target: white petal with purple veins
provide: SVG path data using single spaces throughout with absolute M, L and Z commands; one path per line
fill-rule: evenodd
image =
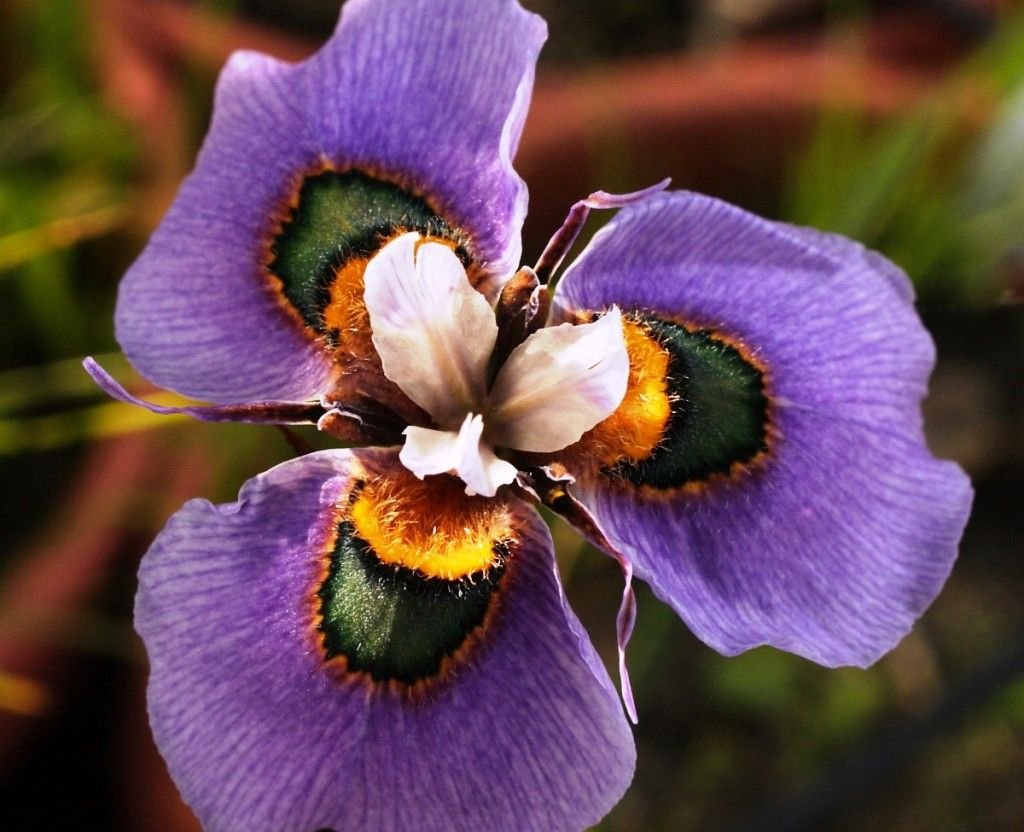
M 401 235 L 383 248 L 366 266 L 364 298 L 370 318 L 373 342 L 382 360 L 384 374 L 430 414 L 439 425 L 453 429 L 483 400 L 487 365 L 498 334 L 494 314 L 486 299 L 471 286 L 461 261 L 447 244 L 424 241 L 416 232 Z
M 613 308 L 594 323 L 576 325 L 566 324 L 539 330 L 514 350 L 496 378 L 491 394 L 491 411 L 488 415 L 488 437 L 492 444 L 534 452 L 550 452 L 559 450 L 578 440 L 585 432 L 610 415 L 622 401 L 628 380 L 629 364 L 619 308 Z

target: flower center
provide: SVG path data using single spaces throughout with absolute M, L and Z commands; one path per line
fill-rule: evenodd
M 621 404 L 613 414 L 585 434 L 578 443 L 567 449 L 564 457 L 574 463 L 603 465 L 608 466 L 624 461 L 635 462 L 646 459 L 662 444 L 672 409 L 672 397 L 669 388 L 669 371 L 670 357 L 667 350 L 634 316 L 624 321 L 624 334 L 630 361 L 630 369 L 627 391 Z
M 629 365 L 620 312 L 614 307 L 593 323 L 559 325 L 538 330 L 509 352 L 488 390 L 488 375 L 499 332 L 493 308 L 469 282 L 464 267 L 450 247 L 409 232 L 389 242 L 367 265 L 364 278 L 364 300 L 369 315 L 373 343 L 380 357 L 385 376 L 431 416 L 433 426 L 408 426 L 400 459 L 417 477 L 450 472 L 464 480 L 467 494 L 492 495 L 516 478 L 516 468 L 495 452 L 498 448 L 548 454 L 566 447 L 615 411 L 626 393 Z

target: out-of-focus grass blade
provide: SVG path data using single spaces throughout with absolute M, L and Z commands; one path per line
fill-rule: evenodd
M 992 164 L 978 166 L 976 158 L 1006 118 L 1000 114 L 1024 88 L 1024 14 L 1001 25 L 997 34 L 924 102 L 880 127 L 871 125 L 863 111 L 824 111 L 805 154 L 794 165 L 782 214 L 788 220 L 846 234 L 888 255 L 908 272 L 920 289 L 954 295 L 966 300 L 993 301 L 1000 293 L 1000 263 L 1021 241 L 1020 224 L 1024 185 L 1016 154 L 997 159 L 1001 181 L 1007 185 L 996 204 L 984 205 L 974 198 L 979 170 L 992 170 Z
M 0 622 L 0 638 L 29 644 L 52 645 L 122 660 L 136 660 L 142 656 L 141 646 L 129 621 L 86 609 L 57 609 L 51 606 L 11 604 L 4 609 Z
M 42 716 L 50 710 L 52 703 L 52 698 L 47 688 L 35 680 L 0 670 L 0 711 L 5 711 L 23 716 Z
M 0 456 L 5 456 L 44 451 L 93 440 L 161 427 L 188 419 L 182 415 L 159 416 L 142 409 L 111 401 L 71 412 L 44 416 L 8 419 L 0 419 Z M 166 405 L 181 404 L 181 399 L 173 394 L 161 393 L 149 397 L 156 403 Z
M 102 236 L 124 225 L 131 216 L 125 204 L 119 204 L 101 208 L 75 216 L 59 218 L 35 227 L 0 236 L 0 272 L 28 262 L 41 255 L 56 249 L 63 249 L 92 238 Z
M 950 200 L 951 178 L 949 167 L 941 168 L 936 164 L 957 122 L 956 108 L 944 102 L 925 107 L 911 115 L 881 129 L 870 130 L 860 114 L 848 112 L 825 112 L 809 150 L 796 169 L 786 209 L 787 219 L 842 233 L 874 247 L 882 248 L 916 277 L 923 276 L 937 256 L 943 257 L 954 235 L 942 232 L 951 213 L 944 204 Z M 919 226 L 924 218 L 927 244 L 923 250 L 917 244 L 918 234 L 908 233 L 908 226 Z
M 99 395 L 99 389 L 83 368 L 81 358 L 72 358 L 35 366 L 0 371 L 0 414 L 7 414 L 32 408 L 40 408 L 91 395 Z M 107 353 L 93 357 L 116 377 L 130 372 L 129 364 L 121 353 Z

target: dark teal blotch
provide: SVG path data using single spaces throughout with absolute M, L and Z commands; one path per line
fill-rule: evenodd
M 457 244 L 460 256 L 468 263 L 468 250 L 461 235 L 431 209 L 425 200 L 394 184 L 354 170 L 340 172 L 329 171 L 307 177 L 300 188 L 297 206 L 271 244 L 272 259 L 269 268 L 281 281 L 284 295 L 310 327 L 324 334 L 322 313 L 329 299 L 329 288 L 339 267 L 353 257 L 370 257 L 380 249 L 383 240 L 403 231 L 414 231 L 451 240 Z
M 690 330 L 679 324 L 644 313 L 639 320 L 669 353 L 668 390 L 672 398 L 670 414 L 662 444 L 645 460 L 615 464 L 610 472 L 635 484 L 661 489 L 673 489 L 692 483 L 706 482 L 715 474 L 728 475 L 736 463 L 747 463 L 768 449 L 769 403 L 763 372 L 753 364 L 735 347 L 709 329 Z
M 327 578 L 318 591 L 322 620 L 320 627 L 328 660 L 343 655 L 349 671 L 362 671 L 378 682 L 393 680 L 409 684 L 436 676 L 445 658 L 454 654 L 484 621 L 489 607 L 496 599 L 504 569 L 503 560 L 487 572 L 456 581 L 428 578 L 413 570 L 381 563 L 367 543 L 357 536 L 352 523 L 340 522 Z

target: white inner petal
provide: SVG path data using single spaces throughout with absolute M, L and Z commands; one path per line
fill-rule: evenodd
M 588 430 L 613 413 L 624 397 L 628 379 L 629 361 L 624 338 L 620 311 L 615 306 L 596 322 L 578 325 L 565 324 L 539 330 L 513 351 L 499 373 L 490 395 L 491 408 L 487 416 L 487 434 L 492 444 L 534 452 L 550 452 L 562 449 L 576 441 Z
M 458 475 L 466 484 L 466 494 L 473 495 L 494 496 L 499 486 L 510 483 L 515 479 L 517 472 L 514 466 L 496 456 L 488 444 L 482 442 L 483 424 L 482 416 L 469 413 L 458 430 L 441 431 L 414 426 L 405 428 L 406 441 L 399 455 L 400 461 L 420 479 L 429 475 L 449 472 Z
M 428 412 L 441 430 L 412 426 L 405 430 L 406 441 L 400 453 L 401 462 L 418 477 L 451 472 L 465 481 L 467 493 L 493 496 L 499 487 L 516 479 L 516 467 L 494 454 L 495 446 L 534 452 L 552 452 L 567 447 L 615 410 L 625 394 L 629 369 L 620 311 L 615 307 L 594 323 L 540 329 L 512 351 L 488 395 L 485 374 L 499 331 L 488 300 L 473 288 L 458 257 L 447 244 L 423 240 L 415 231 L 393 239 L 366 265 L 364 297 L 370 320 L 373 342 L 380 356 L 385 375 Z
M 373 342 L 381 358 L 384 374 L 433 417 L 436 423 L 455 430 L 468 412 L 479 409 L 484 397 L 487 365 L 498 334 L 494 314 L 486 299 L 471 286 L 461 262 L 451 248 L 441 243 L 426 242 L 415 232 L 404 234 L 387 244 L 366 266 L 364 298 L 369 315 Z

